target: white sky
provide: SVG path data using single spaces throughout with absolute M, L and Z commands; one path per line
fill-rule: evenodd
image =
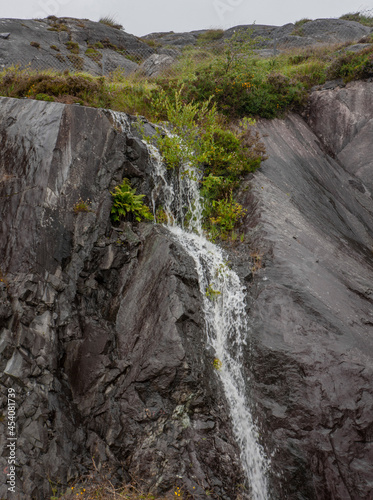
M 361 11 L 369 11 L 373 16 L 373 3 L 363 3 L 359 0 L 261 0 L 123 0 L 17 0 L 11 1 L 1 0 L 1 17 L 31 19 L 50 15 L 86 18 L 96 21 L 102 16 L 111 15 L 123 26 L 127 32 L 139 36 L 158 31 L 173 31 L 177 32 L 213 28 L 226 28 L 241 24 L 264 24 L 280 26 L 289 22 L 294 22 L 303 18 L 315 19 L 332 17 L 336 18 L 345 13 Z

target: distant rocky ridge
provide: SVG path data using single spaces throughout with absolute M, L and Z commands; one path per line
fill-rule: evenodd
M 17 63 L 23 66 L 29 65 L 36 69 L 54 68 L 60 70 L 83 70 L 95 75 L 106 74 L 118 68 L 126 74 L 141 70 L 146 76 L 154 76 L 165 67 L 173 63 L 184 48 L 205 46 L 213 44 L 217 49 L 239 29 L 252 31 L 254 37 L 260 37 L 257 50 L 260 55 L 270 56 L 282 50 L 297 47 L 304 47 L 320 44 L 360 42 L 360 46 L 352 46 L 352 50 L 357 50 L 366 43 L 370 43 L 370 35 L 373 29 L 357 22 L 338 19 L 320 19 L 306 22 L 300 26 L 290 23 L 283 26 L 253 25 L 236 26 L 225 31 L 216 29 L 216 38 L 205 36 L 210 30 L 202 30 L 180 33 L 169 32 L 161 33 L 152 33 L 140 38 L 99 22 L 94 22 L 86 19 L 60 18 L 51 16 L 45 20 L 0 19 L 0 67 L 7 67 Z

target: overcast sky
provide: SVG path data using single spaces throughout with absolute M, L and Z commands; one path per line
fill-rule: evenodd
M 338 17 L 345 13 L 361 11 L 369 11 L 373 15 L 373 3 L 362 3 L 356 0 L 261 0 L 117 0 L 16 0 L 8 2 L 2 1 L 1 16 L 5 17 L 31 19 L 50 15 L 86 18 L 96 21 L 102 16 L 111 15 L 123 26 L 127 32 L 139 36 L 158 31 L 187 31 L 212 28 L 226 28 L 241 24 L 266 24 L 279 26 L 305 18 L 315 19 L 319 18 Z

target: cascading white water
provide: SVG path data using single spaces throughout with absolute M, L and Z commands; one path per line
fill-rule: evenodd
M 242 356 L 248 330 L 245 308 L 245 291 L 236 273 L 227 266 L 225 257 L 221 248 L 207 240 L 203 234 L 202 225 L 202 209 L 198 186 L 200 174 L 188 166 L 189 175 L 185 175 L 180 168 L 178 176 L 174 175 L 170 179 L 161 156 L 154 146 L 147 144 L 153 161 L 153 176 L 157 195 L 162 194 L 163 208 L 167 216 L 167 228 L 195 261 L 203 303 L 208 340 L 215 351 L 218 362 L 221 367 L 218 371 L 229 403 L 235 436 L 240 446 L 243 467 L 248 479 L 253 500 L 268 500 L 269 496 L 267 487 L 266 474 L 268 463 L 262 448 L 258 442 L 258 433 L 246 400 L 246 385 L 242 370 L 243 363 Z M 155 197 L 153 197 L 153 209 L 155 209 Z M 185 228 L 186 217 L 188 222 Z
M 194 260 L 199 280 L 199 286 L 203 300 L 207 337 L 216 354 L 219 365 L 219 373 L 230 409 L 234 432 L 241 451 L 242 464 L 250 486 L 250 499 L 255 500 L 267 500 L 271 497 L 268 492 L 266 474 L 269 464 L 258 441 L 258 432 L 246 400 L 247 387 L 242 371 L 243 363 L 243 349 L 249 329 L 246 318 L 245 305 L 245 291 L 236 273 L 228 267 L 226 258 L 222 249 L 205 238 L 202 228 L 202 207 L 199 191 L 199 181 L 202 175 L 190 166 L 180 169 L 177 175 L 169 175 L 159 151 L 152 145 L 144 141 L 152 158 L 154 187 L 152 195 L 153 210 L 155 217 L 156 199 L 162 198 L 168 229 Z M 114 123 L 125 132 L 130 131 L 130 125 L 124 113 L 111 112 Z

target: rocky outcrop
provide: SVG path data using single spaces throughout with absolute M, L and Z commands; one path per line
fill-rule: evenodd
M 7 465 L 7 388 L 14 388 L 17 414 L 16 494 L 8 492 L 5 480 L 0 485 L 0 497 L 20 500 L 50 498 L 52 485 L 61 495 L 73 481 L 93 470 L 110 469 L 114 485 L 134 479 L 153 492 L 166 493 L 177 486 L 195 498 L 205 498 L 207 489 L 216 497 L 235 498 L 237 488 L 244 482 L 224 396 L 206 344 L 197 275 L 190 258 L 165 230 L 152 224 L 125 223 L 115 228 L 110 222 L 111 190 L 125 175 L 145 193 L 151 182 L 149 171 L 152 167 L 145 146 L 129 132 L 123 132 L 118 124 L 118 117 L 96 109 L 27 100 L 0 98 L 0 200 L 1 227 L 0 250 L 1 273 L 0 332 L 1 472 Z M 86 202 L 88 211 L 73 213 L 79 198 Z
M 304 118 L 293 114 L 283 120 L 261 121 L 258 125 L 269 156 L 242 193 L 242 201 L 249 211 L 245 230 L 250 241 L 250 249 L 241 249 L 243 262 L 250 251 L 254 262 L 253 279 L 249 285 L 249 314 L 252 330 L 253 344 L 247 354 L 247 370 L 252 376 L 252 394 L 262 426 L 263 440 L 271 458 L 273 499 L 338 499 L 369 500 L 372 494 L 373 338 L 372 284 L 373 278 L 373 202 L 372 197 L 373 161 L 370 130 L 373 113 L 373 83 L 355 82 L 341 88 L 316 92 L 311 95 L 309 108 Z M 241 261 L 242 270 L 248 269 Z
M 358 22 L 339 19 L 318 19 L 313 21 L 310 20 L 299 26 L 292 23 L 285 24 L 284 26 L 260 25 L 255 24 L 251 25 L 241 25 L 233 27 L 221 32 L 221 37 L 216 33 L 216 40 L 211 42 L 206 42 L 204 36 L 208 30 L 193 31 L 189 33 L 176 33 L 172 32 L 162 33 L 153 33 L 141 38 L 148 41 L 153 41 L 156 47 L 171 46 L 176 48 L 214 43 L 218 46 L 228 40 L 238 32 L 246 33 L 252 37 L 257 39 L 257 50 L 271 49 L 273 54 L 274 43 L 277 49 L 286 49 L 296 47 L 303 47 L 320 44 L 330 44 L 357 41 L 368 35 L 372 32 L 372 28 L 362 25 Z M 263 53 L 265 55 L 271 55 Z
M 119 68 L 126 75 L 137 71 L 142 63 L 141 71 L 150 76 L 155 76 L 170 65 L 182 52 L 184 48 L 193 46 L 220 51 L 221 45 L 228 41 L 237 31 L 245 32 L 256 39 L 255 51 L 261 56 L 271 57 L 279 51 L 295 47 L 351 42 L 362 42 L 352 46 L 354 51 L 360 50 L 371 43 L 372 28 L 364 26 L 357 22 L 339 19 L 319 19 L 299 25 L 291 23 L 282 26 L 256 25 L 244 25 L 236 26 L 225 31 L 216 30 L 215 36 L 209 38 L 209 30 L 199 30 L 182 33 L 153 33 L 139 38 L 106 24 L 85 19 L 61 18 L 50 16 L 46 19 L 25 20 L 17 19 L 0 19 L 0 67 L 7 67 L 17 65 L 39 70 L 53 68 L 57 70 L 84 71 L 94 75 L 105 75 Z
M 56 18 L 52 15 L 48 19 L 32 20 L 10 19 L 0 19 L 0 32 L 6 32 L 8 36 L 0 41 L 0 67 L 19 65 L 23 67 L 30 65 L 32 69 L 45 69 L 52 68 L 62 71 L 66 69 L 74 71 L 85 71 L 94 75 L 103 75 L 120 67 L 127 75 L 136 70 L 138 66 L 137 62 L 150 56 L 155 50 L 133 36 L 120 29 L 116 29 L 103 23 L 69 18 Z

